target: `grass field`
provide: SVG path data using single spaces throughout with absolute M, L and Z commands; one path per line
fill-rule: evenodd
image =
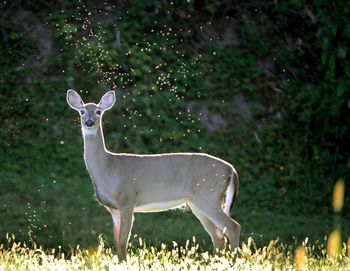
M 163 245 L 159 248 L 146 245 L 141 239 L 135 244 L 130 246 L 129 251 L 128 262 L 119 263 L 117 257 L 101 236 L 98 247 L 89 249 L 80 249 L 79 246 L 67 253 L 63 253 L 60 247 L 55 249 L 44 249 L 34 244 L 23 244 L 14 241 L 14 237 L 9 236 L 7 244 L 0 246 L 0 270 L 298 270 L 350 270 L 350 260 L 348 254 L 348 250 L 344 244 L 342 251 L 334 256 L 327 256 L 327 252 L 323 245 L 310 245 L 306 239 L 295 251 L 291 245 L 285 245 L 274 239 L 266 246 L 258 248 L 251 237 L 247 243 L 243 243 L 240 249 L 234 253 L 228 251 L 224 252 L 219 256 L 202 250 L 195 239 L 187 242 L 185 246 L 179 246 L 174 242 L 171 248 Z

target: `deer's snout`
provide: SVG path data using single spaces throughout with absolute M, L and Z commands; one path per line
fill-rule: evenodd
M 90 119 L 89 119 L 85 121 L 85 125 L 89 127 L 92 127 L 94 125 L 94 121 Z

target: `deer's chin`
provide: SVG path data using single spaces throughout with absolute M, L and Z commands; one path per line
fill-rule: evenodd
M 83 135 L 86 136 L 96 135 L 98 129 L 97 126 L 95 126 L 89 127 L 84 125 L 82 129 L 83 131 Z

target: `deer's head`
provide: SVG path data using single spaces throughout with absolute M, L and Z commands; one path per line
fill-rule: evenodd
M 114 105 L 115 101 L 115 91 L 109 91 L 105 93 L 98 104 L 92 103 L 84 103 L 79 94 L 75 91 L 71 89 L 67 91 L 67 102 L 70 107 L 78 111 L 80 115 L 81 123 L 84 135 L 96 134 L 97 131 L 101 123 L 101 118 L 104 112 L 109 109 Z

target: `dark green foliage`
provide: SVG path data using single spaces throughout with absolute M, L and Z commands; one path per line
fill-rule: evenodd
M 66 105 L 65 94 L 68 87 L 81 91 L 84 100 L 97 102 L 106 89 L 117 89 L 117 105 L 105 115 L 105 134 L 107 147 L 110 151 L 149 153 L 192 151 L 208 152 L 233 163 L 240 173 L 241 191 L 234 212 L 243 227 L 243 238 L 263 234 L 262 243 L 278 236 L 291 241 L 291 236 L 321 238 L 331 229 L 330 201 L 333 183 L 342 176 L 348 185 L 349 167 L 349 103 L 350 67 L 348 46 L 350 37 L 350 9 L 345 1 L 318 1 L 306 5 L 305 1 L 231 3 L 231 1 L 173 1 L 123 1 L 119 4 L 61 1 L 49 6 L 32 1 L 5 4 L 0 14 L 1 41 L 0 46 L 0 139 L 2 143 L 0 147 L 0 238 L 4 238 L 6 232 L 12 232 L 25 241 L 29 230 L 34 239 L 47 246 L 80 244 L 86 246 L 95 245 L 99 233 L 111 234 L 111 218 L 95 201 L 92 187 L 82 159 L 82 139 L 77 115 Z M 191 214 L 171 213 L 137 215 L 134 232 L 153 242 L 170 242 L 174 239 L 183 242 L 194 234 L 201 237 L 205 246 L 209 246 L 209 238 Z M 51 31 L 54 48 L 42 62 L 35 62 L 42 46 L 35 36 L 14 19 L 15 9 L 25 9 Z M 206 111 L 210 114 L 219 114 L 226 122 L 212 134 L 199 119 Z M 349 200 L 346 196 L 345 215 L 349 210 Z M 316 230 L 314 221 L 320 221 Z

